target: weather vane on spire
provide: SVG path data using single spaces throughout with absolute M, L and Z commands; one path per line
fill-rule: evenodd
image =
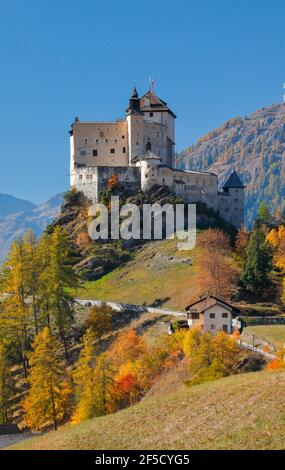
M 154 79 L 150 78 L 149 79 L 149 88 L 150 92 L 154 93 Z

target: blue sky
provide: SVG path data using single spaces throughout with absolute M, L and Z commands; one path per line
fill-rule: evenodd
M 283 0 L 212 0 L 112 0 L 26 0 L 0 1 L 0 164 L 0 191 L 29 199 L 37 203 L 42 202 L 52 195 L 68 189 L 69 155 L 68 129 L 74 117 L 78 116 L 83 120 L 111 120 L 123 116 L 134 79 L 140 93 L 146 92 L 149 76 L 155 77 L 155 92 L 169 104 L 178 117 L 176 121 L 176 140 L 178 151 L 194 142 L 201 136 L 233 116 L 248 114 L 261 107 L 281 101 L 283 92 L 285 48 L 284 32 L 285 4 Z

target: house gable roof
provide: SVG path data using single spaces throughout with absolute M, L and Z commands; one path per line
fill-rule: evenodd
M 186 311 L 188 311 L 195 306 L 195 310 L 199 312 L 199 313 L 203 313 L 210 308 L 217 304 L 231 311 L 233 315 L 237 315 L 240 311 L 235 307 L 224 301 L 214 296 L 210 295 L 204 295 L 197 301 L 191 304 L 186 307 Z

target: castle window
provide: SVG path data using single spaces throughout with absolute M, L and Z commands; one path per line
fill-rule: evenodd
M 90 180 L 92 180 L 93 179 L 93 175 L 91 173 L 90 175 Z
M 122 135 L 122 139 L 126 138 L 124 137 L 126 136 Z
M 79 180 L 82 180 L 82 174 L 79 175 Z
M 80 153 L 81 156 L 85 156 L 86 154 L 85 150 L 81 150 Z
M 111 148 L 110 151 L 111 154 L 114 154 L 115 153 L 115 149 L 113 148 Z
M 125 155 L 126 151 L 126 147 L 123 147 L 123 152 Z
M 115 139 L 115 143 L 117 143 L 117 139 Z
M 86 138 L 84 138 L 84 143 L 88 143 L 88 139 Z
M 153 112 L 150 112 L 149 115 L 151 117 L 153 117 Z
M 86 177 L 87 180 L 89 180 L 89 174 L 87 174 Z
M 136 145 L 139 146 L 139 142 L 137 142 Z
M 96 143 L 98 143 L 98 137 L 96 140 Z
M 93 149 L 93 157 L 94 157 L 98 156 L 98 152 L 97 149 Z
M 108 139 L 105 139 L 106 144 L 108 141 Z
M 238 201 L 238 199 L 235 199 L 236 204 Z

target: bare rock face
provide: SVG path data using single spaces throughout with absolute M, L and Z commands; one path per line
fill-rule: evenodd
M 219 177 L 219 182 L 223 183 L 233 168 L 239 172 L 246 186 L 246 222 L 248 226 L 252 224 L 261 202 L 265 201 L 273 211 L 277 209 L 285 210 L 285 104 L 277 104 L 259 110 L 247 117 L 239 117 L 231 119 L 220 127 L 201 138 L 197 143 L 178 154 L 176 158 L 176 166 L 182 169 L 209 171 L 216 173 Z

